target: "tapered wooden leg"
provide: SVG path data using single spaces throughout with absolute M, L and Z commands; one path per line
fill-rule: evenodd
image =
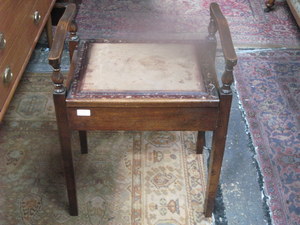
M 51 16 L 50 16 L 47 21 L 46 28 L 45 26 L 47 37 L 48 43 L 48 47 L 51 48 L 52 46 L 53 38 L 52 25 Z
M 197 154 L 201 154 L 203 153 L 203 149 L 205 145 L 205 132 L 203 131 L 199 131 L 197 136 L 196 151 Z
M 81 152 L 82 154 L 86 154 L 88 153 L 87 138 L 87 132 L 85 131 L 79 131 L 80 144 L 81 148 Z
M 74 169 L 72 156 L 71 143 L 71 130 L 69 129 L 65 101 L 65 96 L 66 92 L 64 91 L 60 93 L 54 93 L 53 96 L 55 106 L 56 116 L 61 147 L 61 151 L 65 176 L 67 186 L 68 200 L 69 198 L 70 213 L 73 217 L 78 215 L 78 208 L 76 191 L 76 187 Z
M 211 217 L 214 207 L 215 198 L 219 181 L 224 152 L 225 145 L 230 111 L 232 95 L 220 94 L 220 117 L 218 123 L 218 129 L 213 132 L 212 149 L 211 151 L 208 172 L 208 176 L 206 192 L 205 201 L 204 212 L 206 217 Z

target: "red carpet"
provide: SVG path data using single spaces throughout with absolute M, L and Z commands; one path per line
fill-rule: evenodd
M 79 34 L 82 39 L 111 38 L 148 39 L 175 39 L 179 38 L 192 39 L 202 36 L 206 36 L 209 13 L 209 5 L 213 0 L 138 0 L 83 0 L 77 16 L 77 21 L 79 28 Z M 218 2 L 222 10 L 230 25 L 234 43 L 236 47 L 295 47 L 300 46 L 300 33 L 286 3 L 277 1 L 277 5 L 276 10 L 269 13 L 264 13 L 264 0 L 214 0 L 214 2 Z
M 269 199 L 268 204 L 270 208 L 273 223 L 277 225 L 300 224 L 300 203 L 299 199 L 300 187 L 300 97 L 300 50 L 274 50 L 270 51 L 243 52 L 239 54 L 239 63 L 235 75 L 237 89 L 245 112 L 256 153 L 256 157 L 264 180 L 264 190 Z

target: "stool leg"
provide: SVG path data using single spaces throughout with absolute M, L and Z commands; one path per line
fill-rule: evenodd
M 205 212 L 204 212 L 206 217 L 211 217 L 214 208 L 215 198 L 219 181 L 220 174 L 224 151 L 224 146 L 225 142 L 222 137 L 222 132 L 218 130 L 214 132 L 213 137 L 213 144 L 210 157 L 208 173 L 207 186 L 206 190 L 205 203 Z
M 59 137 L 60 139 L 61 151 L 66 182 L 67 186 L 67 190 L 70 208 L 70 215 L 74 216 L 78 216 L 78 208 L 76 191 L 76 187 L 74 169 L 72 156 L 71 143 L 71 132 L 69 128 L 66 110 L 65 97 L 65 91 L 62 93 L 55 93 L 53 96 L 56 114 L 58 129 Z
M 88 153 L 87 138 L 87 132 L 85 131 L 79 131 L 79 135 L 81 148 L 81 154 L 86 154 Z
M 212 145 L 212 149 L 210 154 L 210 158 L 208 172 L 208 177 L 207 182 L 206 193 L 205 198 L 204 213 L 206 217 L 210 217 L 212 214 L 214 208 L 215 198 L 219 182 L 220 175 L 223 158 L 226 139 L 230 110 L 231 105 L 232 95 L 228 95 L 220 94 L 220 117 L 218 123 L 218 127 L 213 133 Z
M 201 154 L 203 153 L 203 149 L 205 145 L 205 132 L 203 131 L 198 131 L 197 139 L 196 148 L 196 152 L 197 154 Z
M 53 37 L 52 28 L 51 15 L 48 19 L 45 27 L 47 36 L 48 43 L 48 47 L 50 48 L 52 47 Z

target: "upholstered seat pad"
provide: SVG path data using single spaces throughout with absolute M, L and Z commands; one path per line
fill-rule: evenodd
M 195 91 L 200 92 L 204 91 L 203 81 L 198 66 L 195 46 L 191 44 L 164 44 L 142 43 L 94 43 L 90 45 L 87 65 L 81 87 L 81 91 L 85 92 L 112 91 L 165 91 Z

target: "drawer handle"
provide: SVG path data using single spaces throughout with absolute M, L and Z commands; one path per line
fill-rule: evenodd
M 41 16 L 39 12 L 40 11 L 35 11 L 33 17 L 34 15 L 34 22 L 35 24 L 39 24 L 40 20 L 41 20 Z
M 3 82 L 7 84 L 10 83 L 13 77 L 13 74 L 11 70 L 10 66 L 7 66 L 3 74 Z
M 4 33 L 0 32 L 0 49 L 4 49 L 6 45 L 6 40 L 4 36 Z

